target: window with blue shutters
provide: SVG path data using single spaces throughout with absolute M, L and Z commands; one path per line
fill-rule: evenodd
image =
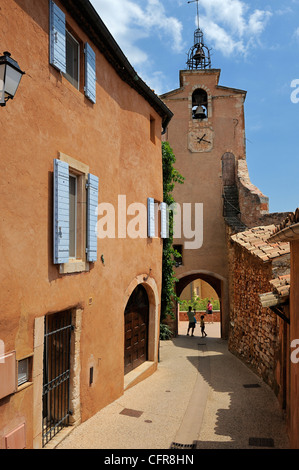
M 162 240 L 168 238 L 169 234 L 168 235 L 169 230 L 168 219 L 167 204 L 163 202 L 159 203 L 152 198 L 148 198 L 148 237 L 153 238 L 161 236 Z
M 97 261 L 97 215 L 98 199 L 99 181 L 97 177 L 89 173 L 87 166 L 63 154 L 59 154 L 61 159 L 54 159 L 54 237 L 53 241 L 54 245 L 54 264 L 60 265 L 60 272 L 65 273 L 85 271 L 89 269 L 88 263 Z
M 73 84 L 75 88 L 84 90 L 79 83 L 79 78 L 84 75 L 85 79 L 84 88 L 85 95 L 92 103 L 96 103 L 96 54 L 90 44 L 86 43 L 84 48 L 85 60 L 84 66 L 85 72 L 83 74 L 83 65 L 80 64 L 80 50 L 83 50 L 83 43 L 75 34 L 67 23 L 65 13 L 51 0 L 49 0 L 50 10 L 50 64 L 60 71 L 69 82 Z

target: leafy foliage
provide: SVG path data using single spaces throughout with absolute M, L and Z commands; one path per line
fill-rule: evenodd
M 165 324 L 160 324 L 160 339 L 163 340 L 170 340 L 173 335 L 173 333 L 169 326 Z
M 161 314 L 161 320 L 165 319 L 167 315 L 171 315 L 173 318 L 173 302 L 176 298 L 175 289 L 175 283 L 177 280 L 175 277 L 174 266 L 175 264 L 174 257 L 180 257 L 180 254 L 173 249 L 173 212 L 169 210 L 169 237 L 163 240 L 163 253 L 162 276 Z M 183 176 L 174 168 L 174 165 L 176 160 L 172 150 L 168 142 L 162 142 L 163 183 L 163 198 L 165 203 L 170 207 L 174 202 L 173 191 L 176 183 L 183 184 L 184 180 Z
M 208 300 L 210 300 L 213 306 L 213 310 L 219 310 L 220 308 L 220 304 L 219 299 L 214 300 L 213 298 L 207 298 L 201 299 L 200 297 L 194 296 L 193 295 L 192 300 L 183 300 L 177 299 L 180 304 L 180 310 L 183 311 L 188 311 L 188 307 L 191 306 L 193 311 L 193 309 L 194 309 L 198 311 L 206 310 L 207 306 Z

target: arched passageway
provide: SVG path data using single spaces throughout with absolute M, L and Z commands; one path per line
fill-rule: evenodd
M 220 307 L 221 336 L 221 337 L 226 338 L 227 336 L 227 312 L 225 308 L 227 301 L 227 294 L 226 281 L 223 277 L 216 274 L 210 272 L 198 271 L 191 271 L 193 272 L 186 273 L 181 276 L 176 284 L 176 294 L 179 298 L 184 289 L 191 283 L 198 279 L 200 279 L 208 283 L 215 291 L 219 299 Z M 177 316 L 177 322 L 178 320 L 178 314 Z

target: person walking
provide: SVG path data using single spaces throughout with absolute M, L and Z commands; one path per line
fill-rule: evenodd
M 206 312 L 208 315 L 212 315 L 213 313 L 213 306 L 210 300 L 208 300 L 207 308 Z M 213 317 L 211 317 L 211 323 L 213 323 Z
M 207 336 L 207 333 L 205 332 L 205 328 L 204 315 L 201 315 L 201 319 L 200 322 L 202 337 Z
M 190 305 L 187 313 L 188 315 L 189 323 L 187 333 L 188 337 L 189 335 L 190 328 L 192 331 L 191 337 L 192 336 L 194 336 L 195 322 L 195 318 L 193 312 L 192 314 L 192 309 Z

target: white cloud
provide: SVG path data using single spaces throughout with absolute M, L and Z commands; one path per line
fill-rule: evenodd
M 200 0 L 200 7 L 204 14 L 200 14 L 200 24 L 206 36 L 207 42 L 211 41 L 215 49 L 221 51 L 225 56 L 229 56 L 234 53 L 246 55 L 250 47 L 258 43 L 261 35 L 266 27 L 268 21 L 272 14 L 269 10 L 261 10 L 257 9 L 251 12 L 248 4 L 241 0 L 207 0 Z
M 170 14 L 172 10 L 166 11 L 167 5 L 171 8 L 171 2 L 165 2 L 161 0 L 91 0 L 91 2 L 115 39 L 133 66 L 138 70 L 138 74 L 159 94 L 165 91 L 165 84 L 168 78 L 165 73 L 155 70 L 155 57 L 150 55 L 150 47 L 143 48 L 142 41 L 150 42 L 152 38 L 159 38 L 163 46 L 165 45 L 175 53 L 186 53 L 191 44 L 183 44 L 183 24 L 181 20 Z M 253 9 L 248 0 L 199 0 L 200 18 L 200 26 L 204 32 L 207 45 L 228 57 L 234 54 L 245 56 L 251 48 L 260 43 L 261 38 L 271 15 L 269 9 Z M 176 0 L 176 4 L 187 9 L 187 0 Z M 185 25 L 186 31 L 190 40 L 190 25 Z M 197 22 L 195 18 L 195 26 Z
M 248 8 L 244 2 L 237 0 L 201 0 L 200 5 L 204 8 L 206 16 L 209 20 L 213 20 L 213 22 L 219 25 L 221 24 L 228 29 L 231 33 L 237 33 L 241 37 L 246 27 L 246 22 L 244 16 Z
M 241 40 L 237 41 L 223 28 L 214 22 L 206 18 L 204 30 L 208 39 L 209 46 L 211 41 L 215 48 L 217 50 L 221 51 L 224 56 L 229 56 L 235 52 L 244 53 L 245 51 L 245 46 Z
M 128 0 L 91 0 L 91 2 L 115 39 L 134 66 L 144 64 L 148 59 L 148 55 L 139 47 L 136 44 L 138 40 L 157 35 L 169 44 L 173 51 L 177 52 L 181 52 L 183 47 L 182 34 L 182 24 L 176 17 L 167 16 L 165 9 L 160 0 L 146 0 L 145 7 L 142 8 L 136 1 Z
M 253 14 L 250 16 L 248 24 L 248 32 L 255 35 L 260 36 L 260 35 L 264 30 L 268 21 L 268 20 L 272 14 L 269 11 L 255 10 Z

